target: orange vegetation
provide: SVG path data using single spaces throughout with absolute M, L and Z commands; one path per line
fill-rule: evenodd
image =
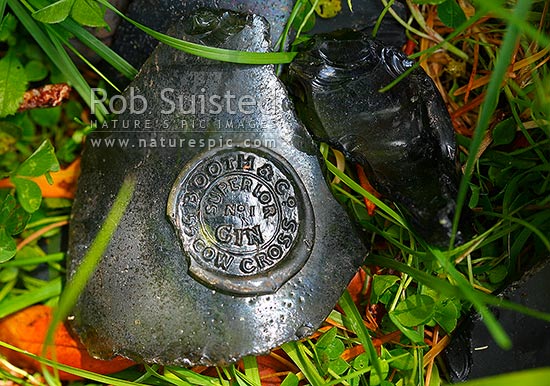
M 50 173 L 54 182 L 51 186 L 44 176 L 31 179 L 38 184 L 42 192 L 42 196 L 48 198 L 64 198 L 73 199 L 75 194 L 77 181 L 80 173 L 80 159 L 77 159 L 67 167 L 57 172 Z M 12 188 L 13 186 L 8 177 L 6 178 L 0 181 L 0 188 Z
M 40 355 L 43 349 L 44 342 L 48 328 L 52 320 L 52 308 L 42 305 L 35 305 L 0 320 L 0 341 L 4 342 L 36 355 Z M 132 361 L 119 357 L 109 360 L 99 360 L 91 357 L 84 346 L 76 339 L 71 336 L 64 325 L 60 324 L 55 332 L 53 345 L 55 349 L 57 362 L 74 367 L 102 374 L 107 374 L 117 372 L 134 365 Z M 0 346 L 0 353 L 5 356 L 12 364 L 28 369 L 39 371 L 41 367 L 40 363 L 28 356 Z M 65 372 L 59 372 L 60 380 L 76 380 L 81 378 Z

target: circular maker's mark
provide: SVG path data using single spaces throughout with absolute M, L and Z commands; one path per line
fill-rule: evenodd
M 182 245 L 190 260 L 189 271 L 194 277 L 212 288 L 236 294 L 256 294 L 273 292 L 299 271 L 309 257 L 314 239 L 314 222 L 311 204 L 304 187 L 296 173 L 286 161 L 270 152 L 230 149 L 202 154 L 183 170 L 171 191 L 168 203 L 168 215 L 181 239 Z

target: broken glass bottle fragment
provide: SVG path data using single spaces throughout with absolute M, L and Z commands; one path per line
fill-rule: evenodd
M 328 315 L 366 254 L 342 207 L 333 198 L 319 166 L 317 146 L 295 116 L 291 101 L 271 66 L 238 65 L 203 59 L 160 44 L 127 90 L 110 105 L 117 116 L 88 137 L 82 161 L 82 170 L 71 221 L 68 276 L 72 278 L 99 230 L 125 177 L 131 173 L 137 181 L 135 193 L 101 260 L 76 305 L 71 325 L 92 354 L 105 359 L 117 353 L 140 362 L 191 366 L 232 363 L 244 355 L 263 353 L 285 342 L 312 334 Z M 173 28 L 171 34 L 189 41 L 231 49 L 262 52 L 269 51 L 267 22 L 259 16 L 220 11 L 203 11 Z
M 341 30 L 328 34 L 317 34 L 306 44 L 290 66 L 289 73 L 290 87 L 294 94 L 298 114 L 315 139 L 326 142 L 345 153 L 350 159 L 363 165 L 375 189 L 398 204 L 404 211 L 414 230 L 435 246 L 448 247 L 452 232 L 452 224 L 455 211 L 457 190 L 460 179 L 457 151 L 453 127 L 444 103 L 433 82 L 421 68 L 414 69 L 408 76 L 386 92 L 379 91 L 412 66 L 413 62 L 395 48 L 371 39 L 364 33 L 351 30 Z M 463 230 L 458 231 L 455 242 L 459 243 L 464 240 Z

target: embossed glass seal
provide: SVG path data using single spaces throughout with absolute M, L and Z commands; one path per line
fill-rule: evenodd
M 179 175 L 168 198 L 167 213 L 181 240 L 184 250 L 189 258 L 189 271 L 194 277 L 212 288 L 236 294 L 251 294 L 272 293 L 300 270 L 311 253 L 314 237 L 314 218 L 310 200 L 302 183 L 290 164 L 275 153 L 262 149 L 230 148 L 201 154 L 189 163 Z
M 160 44 L 130 86 L 147 100 L 150 108 L 143 114 L 122 111 L 107 128 L 90 134 L 82 158 L 82 170 L 72 214 L 67 269 L 69 280 L 73 278 L 103 223 L 121 184 L 129 173 L 135 176 L 137 183 L 130 203 L 75 307 L 69 324 L 92 355 L 105 359 L 119 354 L 139 362 L 190 366 L 199 365 L 224 365 L 235 362 L 243 356 L 260 354 L 291 340 L 300 339 L 314 332 L 331 311 L 367 252 L 342 208 L 331 194 L 319 164 L 318 149 L 305 129 L 297 120 L 288 94 L 274 72 L 274 66 L 238 65 L 193 56 Z M 192 42 L 236 50 L 266 52 L 269 48 L 267 23 L 262 17 L 222 11 L 209 11 L 198 16 L 229 21 L 212 25 L 213 33 L 190 34 L 185 23 L 175 25 L 171 34 Z M 167 105 L 158 94 L 168 87 L 188 95 L 223 95 L 230 91 L 237 99 L 246 96 L 260 102 L 251 114 L 240 111 L 232 111 L 162 114 Z M 129 142 L 128 147 L 94 146 L 92 141 L 103 140 Z M 233 257 L 234 261 L 209 259 L 214 249 L 205 249 L 207 245 Z M 173 225 L 188 222 L 188 236 Z M 131 130 L 116 125 L 116 121 L 132 123 Z M 246 140 L 261 143 L 261 147 L 245 147 Z M 132 99 L 131 88 L 123 93 L 127 101 Z M 146 122 L 163 122 L 167 124 L 147 127 Z M 201 142 L 215 142 L 215 147 L 200 146 Z M 159 145 L 141 147 L 140 140 Z M 218 125 L 214 122 L 233 122 L 235 126 Z M 170 146 L 170 138 L 177 143 L 186 146 Z M 224 165 L 222 157 L 235 158 Z M 203 126 L 193 126 L 194 122 L 211 123 Z M 189 205 L 185 200 L 196 200 L 196 206 Z M 168 209 L 170 199 L 176 213 Z

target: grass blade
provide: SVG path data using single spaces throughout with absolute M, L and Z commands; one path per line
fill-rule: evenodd
M 48 282 L 48 283 L 41 287 L 33 290 L 21 295 L 3 300 L 0 304 L 0 318 L 4 317 L 37 303 L 43 302 L 57 296 L 61 293 L 61 278 L 57 278 Z
M 460 183 L 455 214 L 453 221 L 453 235 L 449 249 L 452 249 L 462 210 L 465 203 L 470 181 L 479 150 L 483 139 L 488 129 L 493 114 L 496 109 L 503 81 L 507 70 L 512 58 L 517 40 L 520 32 L 519 27 L 515 24 L 511 22 L 508 26 L 489 82 L 486 95 L 482 104 L 478 122 L 472 138 L 468 152 L 469 156 L 465 166 L 465 170 Z M 531 6 L 532 0 L 518 0 L 514 11 L 515 15 L 518 19 L 525 19 Z
M 69 18 L 60 24 L 63 28 L 72 34 L 87 46 L 119 72 L 127 78 L 132 79 L 137 75 L 138 70 L 115 52 L 111 48 L 107 46 L 88 31 L 73 20 Z
M 5 10 L 7 2 L 7 0 L 0 0 L 0 26 L 2 22 L 3 22 Z
M 162 381 L 161 385 L 187 386 L 192 386 L 192 384 L 188 382 L 177 377 L 170 377 L 165 375 L 158 372 L 158 366 L 153 364 L 153 366 L 145 364 L 144 366 L 147 374 L 152 378 L 155 378 Z
M 83 378 L 115 386 L 135 386 L 140 384 L 134 382 L 123 380 L 108 376 L 99 374 L 58 363 L 54 361 L 35 355 L 11 345 L 0 341 L 0 346 L 12 350 L 29 357 L 43 364 L 57 369 Z
M 346 320 L 351 324 L 350 328 L 355 332 L 370 358 L 370 362 L 373 366 L 378 375 L 381 380 L 383 379 L 381 366 L 379 362 L 377 353 L 370 336 L 363 322 L 363 320 L 348 291 L 346 290 L 339 300 L 339 303 L 346 315 Z
M 48 343 L 48 338 L 52 336 L 56 324 L 67 317 L 76 302 L 79 295 L 82 291 L 107 247 L 131 199 L 135 186 L 135 178 L 131 175 L 126 178 L 119 191 L 113 203 L 112 207 L 98 233 L 96 237 L 90 246 L 77 271 L 71 280 L 67 283 L 59 301 L 58 307 L 51 323 L 46 340 Z
M 11 267 L 18 267 L 31 266 L 40 264 L 45 263 L 58 262 L 63 261 L 65 257 L 65 253 L 61 252 L 59 253 L 55 253 L 43 256 L 30 258 L 20 259 L 13 259 L 5 263 L 2 263 L 2 268 Z
M 250 52 L 226 49 L 211 47 L 195 43 L 184 41 L 156 31 L 127 17 L 115 7 L 105 0 L 97 0 L 98 2 L 114 12 L 121 17 L 141 30 L 163 43 L 187 53 L 206 58 L 220 61 L 244 64 L 279 64 L 290 63 L 296 54 L 295 52 Z
M 53 316 L 45 338 L 44 350 L 43 355 L 46 355 L 45 351 L 53 340 L 55 330 L 58 324 L 67 317 L 76 303 L 78 297 L 83 290 L 87 282 L 101 258 L 111 239 L 131 199 L 135 186 L 135 178 L 130 175 L 124 181 L 113 203 L 112 207 L 98 233 L 96 237 L 90 246 L 77 271 L 70 281 L 66 285 L 61 295 L 57 309 Z
M 81 25 L 71 18 L 67 18 L 59 23 L 50 26 L 61 36 L 66 36 L 66 33 L 60 33 L 61 30 L 65 30 L 78 39 L 84 44 L 95 52 L 99 56 L 127 78 L 132 79 L 136 76 L 138 71 L 130 64 Z M 44 0 L 30 0 L 32 6 L 42 9 L 48 6 L 48 2 Z M 67 39 L 63 39 L 65 42 L 67 45 Z M 98 72 L 95 68 L 94 71 Z
M 421 283 L 446 296 L 468 300 L 458 286 L 455 286 L 444 280 L 410 266 L 397 261 L 396 260 L 374 255 L 367 257 L 370 264 L 378 265 L 405 273 L 414 278 L 417 282 Z M 547 313 L 531 309 L 525 306 L 488 294 L 474 290 L 477 297 L 487 304 L 497 307 L 517 312 L 546 321 L 550 321 L 550 313 Z
M 252 356 L 247 356 L 243 358 L 243 360 L 244 370 L 247 377 L 253 384 L 257 385 L 261 385 L 261 380 L 257 362 L 256 357 Z
M 289 32 L 293 22 L 301 9 L 302 5 L 304 4 L 304 0 L 297 0 L 294 5 L 290 15 L 286 23 L 283 31 L 279 37 L 273 49 L 282 52 L 284 52 L 286 48 L 286 43 L 289 37 Z
M 396 223 L 400 225 L 404 228 L 408 230 L 408 227 L 405 222 L 400 215 L 388 206 L 378 198 L 363 188 L 357 183 L 348 176 L 342 172 L 333 164 L 328 160 L 322 150 L 321 152 L 323 155 L 326 166 L 329 171 L 336 176 L 348 186 L 356 192 L 367 198 L 375 204 L 379 208 L 391 217 Z
M 18 0 L 7 0 L 9 6 L 14 13 L 34 39 L 50 59 L 68 79 L 71 84 L 87 104 L 91 107 L 91 89 L 62 46 L 51 30 L 51 26 L 45 24 L 45 30 L 36 22 Z M 98 119 L 102 122 L 107 114 L 105 106 L 99 104 L 96 113 Z
M 309 382 L 314 386 L 320 385 L 324 385 L 326 383 L 317 370 L 312 362 L 308 358 L 303 346 L 302 342 L 290 342 L 283 345 L 282 348 L 285 352 L 293 361 L 300 369 Z
M 446 39 L 439 43 L 427 49 L 420 52 L 409 55 L 409 58 L 412 59 L 419 57 L 424 57 L 425 59 L 430 55 L 440 49 L 445 47 L 446 44 L 453 39 L 458 36 L 477 22 L 483 17 L 485 16 L 485 13 L 480 12 L 476 12 L 473 16 L 469 18 L 466 22 L 456 29 L 446 37 Z M 416 61 L 414 65 L 401 74 L 395 79 L 391 82 L 379 90 L 380 93 L 386 92 L 392 88 L 397 84 L 407 77 L 412 71 L 420 66 L 421 61 Z
M 212 386 L 220 384 L 216 379 L 199 374 L 189 369 L 178 367 L 170 366 L 166 366 L 165 371 L 169 372 L 175 375 L 181 379 L 190 382 L 194 385 L 207 386 Z
M 475 308 L 482 317 L 486 326 L 496 343 L 502 348 L 507 349 L 511 348 L 512 343 L 509 337 L 506 333 L 503 328 L 481 298 L 479 296 L 471 285 L 460 273 L 445 255 L 440 250 L 427 247 L 447 273 L 457 284 L 458 287 L 465 297 Z

